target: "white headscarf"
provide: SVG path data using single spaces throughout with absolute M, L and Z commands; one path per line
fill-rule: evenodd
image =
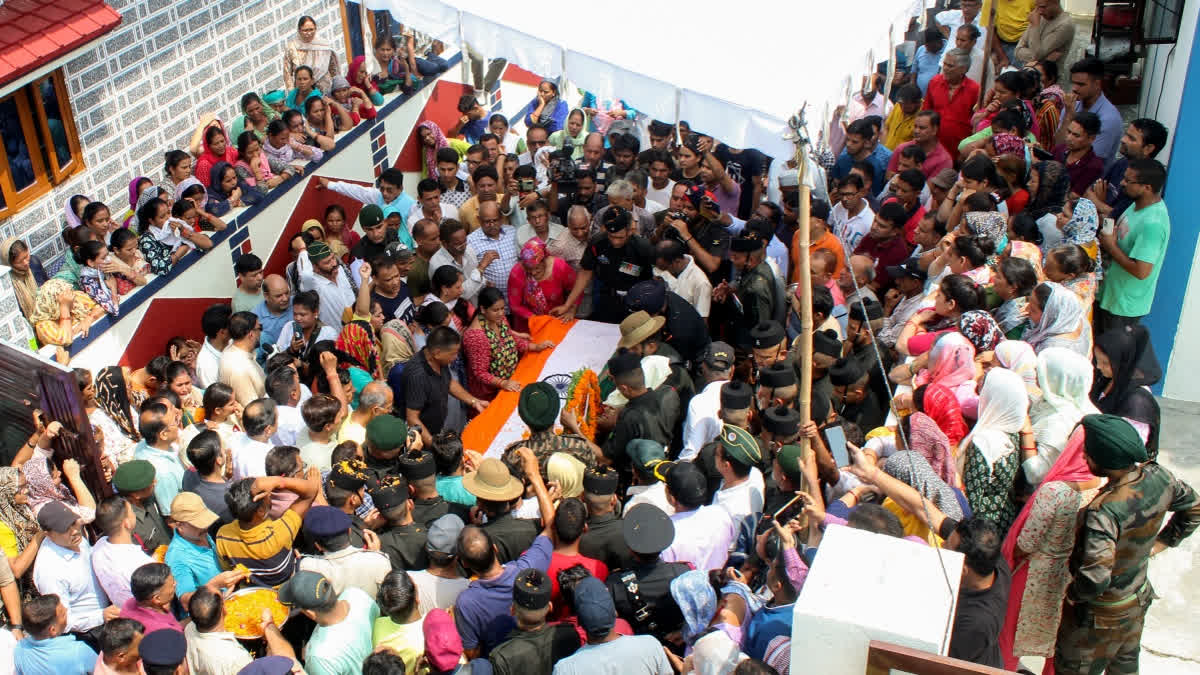
M 1011 437 L 1022 428 L 1029 406 L 1029 401 L 1024 382 L 1020 376 L 1008 369 L 994 368 L 987 373 L 979 397 L 979 415 L 974 429 L 964 440 L 961 447 L 968 448 L 972 442 L 980 452 L 990 468 L 998 460 L 1017 449 Z
M 1074 292 L 1055 282 L 1042 282 L 1052 290 L 1050 296 L 1042 309 L 1041 319 L 1022 337 L 1038 352 L 1052 346 L 1063 347 L 1086 356 L 1090 350 L 1091 337 L 1090 328 L 1086 324 L 1084 307 Z M 1068 337 L 1071 333 L 1081 329 L 1080 335 L 1076 338 Z
M 1075 426 L 1084 415 L 1100 413 L 1089 398 L 1093 377 L 1093 365 L 1087 358 L 1070 350 L 1051 346 L 1037 355 L 1037 374 L 1043 398 L 1032 407 L 1030 413 L 1039 454 L 1023 463 L 1028 480 L 1034 484 L 1040 483 L 1063 450 Z
M 734 671 L 740 662 L 749 658 L 727 634 L 719 629 L 702 637 L 696 641 L 692 654 L 687 658 L 692 661 L 693 671 L 701 675 L 728 675 Z

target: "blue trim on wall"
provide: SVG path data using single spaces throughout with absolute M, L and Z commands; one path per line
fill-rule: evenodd
M 1166 369 L 1176 341 L 1195 251 L 1200 225 L 1192 215 L 1200 211 L 1200 191 L 1195 190 L 1195 177 L 1200 175 L 1200 126 L 1184 123 L 1183 110 L 1200 110 L 1200 24 L 1198 24 L 1191 50 L 1180 103 L 1179 114 L 1168 164 L 1169 168 L 1164 198 L 1171 216 L 1170 244 L 1167 249 L 1156 290 L 1151 313 L 1143 319 L 1161 366 Z M 1154 394 L 1161 395 L 1164 382 L 1160 382 L 1152 387 Z
M 335 149 L 324 154 L 321 160 L 305 164 L 303 176 L 294 176 L 267 193 L 259 203 L 250 207 L 227 223 L 228 227 L 224 231 L 207 233 L 213 243 L 213 249 L 204 253 L 191 253 L 183 257 L 172 269 L 170 274 L 157 276 L 145 285 L 121 300 L 117 317 L 106 314 L 92 325 L 87 336 L 75 339 L 70 346 L 69 353 L 73 357 L 102 335 L 123 317 L 150 300 L 172 280 L 198 262 L 201 256 L 213 254 L 237 233 L 243 236 L 235 242 L 228 241 L 235 260 L 237 255 L 237 242 L 244 241 L 249 231 L 249 223 L 254 217 L 312 175 L 321 165 L 362 136 L 379 128 L 378 133 L 373 133 L 372 138 L 377 138 L 383 133 L 384 117 L 418 95 L 423 88 L 435 85 L 440 77 L 425 80 L 410 94 L 402 94 L 387 102 L 380 108 L 374 124 L 360 124 L 337 138 Z M 447 60 L 447 73 L 461 62 L 462 54 L 457 53 Z M 229 269 L 232 277 L 232 263 Z

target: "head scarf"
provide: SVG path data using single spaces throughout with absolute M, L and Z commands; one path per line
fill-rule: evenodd
M 218 201 L 223 201 L 229 199 L 229 194 L 222 192 L 221 187 L 222 177 L 227 168 L 232 168 L 232 164 L 225 161 L 217 161 L 212 167 L 209 178 L 209 182 L 207 187 L 210 197 Z
M 952 489 L 932 468 L 923 455 L 912 451 L 899 451 L 888 457 L 883 467 L 885 473 L 917 490 L 923 497 L 930 500 L 940 510 L 948 516 L 960 521 L 963 516 L 962 509 Z
M 34 312 L 38 290 L 38 284 L 31 268 L 22 273 L 11 267 L 11 251 L 14 244 L 18 241 L 18 237 L 10 237 L 0 242 L 0 263 L 10 267 L 9 275 L 20 310 L 26 316 L 30 316 Z
M 27 479 L 29 492 L 29 508 L 35 513 L 47 502 L 56 500 L 61 501 L 72 507 L 78 504 L 73 494 L 61 481 L 56 486 L 51 476 L 49 464 L 52 460 L 46 456 L 35 452 L 34 456 L 23 465 L 22 469 Z
M 131 412 L 131 404 L 123 372 L 120 366 L 108 366 L 100 370 L 95 379 L 96 400 L 100 407 L 119 427 L 126 436 L 137 441 L 140 437 Z
M 1048 281 L 1043 283 L 1051 288 L 1051 294 L 1044 307 L 1039 321 L 1032 324 L 1030 328 L 1022 337 L 1036 351 L 1051 344 L 1051 340 L 1057 336 L 1069 334 L 1079 329 L 1086 320 L 1086 312 L 1077 295 L 1069 289 L 1057 283 Z M 1080 338 L 1063 338 L 1063 342 L 1072 343 L 1089 337 L 1081 333 Z
M 1072 218 L 1062 229 L 1063 243 L 1085 246 L 1095 241 L 1099 221 L 1098 212 L 1093 202 L 1086 198 L 1080 198 L 1074 207 Z
M 1007 228 L 1007 221 L 1003 215 L 995 211 L 973 211 L 965 214 L 965 219 L 968 231 L 974 236 L 985 237 L 993 243 L 995 248 L 994 255 L 1002 253 L 1008 245 Z
M 66 201 L 64 208 L 64 212 L 66 223 L 68 228 L 73 228 L 82 225 L 81 218 L 73 211 L 71 204 L 78 197 L 82 197 L 89 202 L 93 200 L 84 195 L 78 194 L 72 194 Z
M 360 72 L 365 66 L 365 56 L 356 56 L 348 66 L 347 77 L 352 86 L 362 87 L 368 89 L 376 89 L 376 87 L 369 77 L 362 83 L 358 83 L 358 76 Z
M 922 412 L 934 421 L 953 446 L 957 446 L 968 433 L 968 428 L 964 419 L 959 402 L 951 390 L 941 384 L 930 384 L 925 388 L 921 406 Z
M 1024 140 L 1015 134 L 1007 133 L 993 134 L 992 141 L 997 156 L 998 155 L 1010 154 L 1024 157 L 1025 152 L 1025 144 Z
M 1054 161 L 1041 161 L 1034 166 L 1039 175 L 1038 189 L 1027 209 L 1035 219 L 1039 218 L 1047 214 L 1058 214 L 1062 210 L 1070 191 L 1070 178 L 1062 164 Z
M 156 198 L 165 191 L 158 186 L 152 185 L 144 190 L 139 197 L 134 207 L 134 215 L 130 221 L 130 226 L 135 228 L 139 232 L 143 229 L 137 213 L 141 211 L 142 207 L 150 201 Z M 180 194 L 189 181 L 196 180 L 190 177 L 179 184 L 176 190 L 176 195 Z
M 535 315 L 544 315 L 548 313 L 549 309 L 548 301 L 542 289 L 534 271 L 535 267 L 545 259 L 547 254 L 545 243 L 539 237 L 533 237 L 526 242 L 519 254 L 519 259 L 524 268 L 526 280 L 524 301 L 533 311 Z
M 962 314 L 958 323 L 958 329 L 971 343 L 977 353 L 994 350 L 997 344 L 1004 340 L 1004 335 L 993 317 L 985 311 L 979 310 L 970 310 Z
M 189 176 L 178 184 L 175 189 L 174 198 L 177 201 L 183 198 L 183 193 L 193 185 L 198 185 L 205 188 L 203 195 L 200 202 L 197 207 L 202 209 L 208 200 L 207 186 L 194 176 Z
M 138 176 L 131 181 L 129 185 L 129 201 L 130 207 L 136 210 L 136 206 L 140 196 L 137 189 L 138 184 L 143 180 L 150 180 L 149 178 L 142 176 Z
M 1019 374 L 1025 383 L 1026 389 L 1032 400 L 1041 397 L 1041 392 L 1038 385 L 1037 364 L 1037 357 L 1033 349 L 1028 343 L 1018 340 L 1004 340 L 994 348 L 994 357 L 1001 366 Z
M 0 520 L 11 529 L 16 539 L 19 551 L 23 551 L 28 544 L 37 534 L 39 528 L 33 513 L 28 504 L 16 504 L 15 499 L 19 478 L 19 469 L 15 467 L 2 467 L 0 471 Z
M 1149 333 L 1145 327 L 1139 324 L 1128 328 L 1117 328 L 1103 334 L 1096 339 L 1096 347 L 1106 355 L 1111 365 L 1113 376 L 1111 380 L 1096 370 L 1090 398 L 1101 412 L 1118 415 L 1148 427 L 1146 445 L 1152 457 L 1156 456 L 1158 447 L 1158 429 L 1160 422 L 1160 409 L 1153 395 L 1145 389 L 1161 380 L 1162 371 L 1149 338 Z M 1107 395 L 1103 394 L 1111 382 L 1112 389 Z
M 561 133 L 561 139 L 557 147 L 562 147 L 563 141 L 570 140 L 574 148 L 573 157 L 577 158 L 582 156 L 582 146 L 588 134 L 588 126 L 589 118 L 587 113 L 581 108 L 572 108 L 568 113 L 562 129 L 557 133 Z M 577 112 L 582 116 L 583 123 L 578 134 L 574 136 L 570 136 L 567 127 L 567 123 L 572 115 Z
M 72 293 L 76 292 L 69 282 L 58 278 L 52 278 L 40 287 L 36 299 L 34 311 L 29 318 L 31 324 L 36 324 L 43 321 L 59 321 L 59 302 L 58 297 L 63 293 Z M 90 310 L 84 303 L 76 301 L 72 308 L 72 324 L 77 324 L 85 318 Z
M 909 433 L 908 440 L 910 448 L 924 457 L 934 474 L 948 485 L 954 485 L 956 481 L 955 465 L 949 439 L 933 418 L 922 412 L 914 412 L 909 417 Z
M 552 124 L 554 120 L 554 114 L 560 101 L 560 97 L 557 93 L 555 96 L 547 100 L 544 105 L 541 114 L 538 118 L 538 123 L 544 126 L 548 126 Z M 551 84 L 556 92 L 559 90 L 558 86 L 553 82 L 549 80 L 542 81 Z
M 434 122 L 430 120 L 422 121 L 418 126 L 416 132 L 418 142 L 420 142 L 420 129 L 424 128 L 430 131 L 434 139 L 434 143 L 433 147 L 426 146 L 421 141 L 428 178 L 438 178 L 436 154 L 442 148 L 449 147 L 449 143 L 440 127 Z
M 366 371 L 374 376 L 378 376 L 378 349 L 366 322 L 360 321 L 354 321 L 345 325 L 338 337 L 336 344 L 336 348 L 348 354 L 360 363 Z
M 219 162 L 226 161 L 231 163 L 236 160 L 237 149 L 236 144 L 232 143 L 223 123 L 219 119 L 215 119 L 202 129 L 201 141 L 202 145 L 202 152 L 197 158 L 193 170 L 195 175 L 202 181 L 211 181 L 210 177 L 202 175 L 200 168 L 207 166 L 211 170 Z M 210 148 L 207 138 L 209 128 L 214 126 L 218 127 L 225 138 L 226 144 L 225 150 L 222 156 L 216 155 Z
M 704 633 L 717 611 L 718 599 L 706 572 L 693 570 L 674 578 L 670 584 L 670 593 L 680 609 L 684 619 L 682 630 L 684 642 L 689 646 Z
M 579 497 L 583 491 L 582 480 L 586 465 L 578 459 L 571 455 L 563 452 L 556 452 L 551 455 L 547 461 L 546 469 L 549 480 L 558 482 L 564 499 Z
M 706 634 L 695 642 L 691 658 L 694 672 L 698 675 L 729 675 L 733 673 L 739 663 L 750 658 L 747 654 L 741 651 L 738 644 L 723 631 L 716 630 Z
M 974 429 L 964 441 L 964 448 L 973 443 L 980 452 L 989 468 L 998 460 L 1017 449 L 1012 436 L 1021 430 L 1028 410 L 1029 400 L 1022 378 L 1011 371 L 1001 368 L 994 368 L 986 375 L 979 397 L 979 415 Z
M 929 353 L 928 367 L 914 377 L 914 386 L 926 384 L 940 384 L 952 390 L 964 383 L 973 380 L 975 373 L 974 355 L 975 349 L 965 336 L 956 332 L 947 332 L 937 339 Z

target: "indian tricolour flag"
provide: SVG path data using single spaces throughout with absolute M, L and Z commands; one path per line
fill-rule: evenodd
M 522 357 L 511 379 L 524 385 L 543 380 L 552 375 L 568 375 L 582 368 L 588 368 L 599 374 L 617 347 L 620 335 L 618 325 L 582 320 L 576 320 L 568 324 L 549 316 L 535 316 L 530 321 L 530 333 L 534 342 L 553 341 L 557 345 L 551 350 L 528 354 Z M 504 448 L 526 436 L 529 431 L 518 415 L 519 393 L 501 391 L 485 410 L 467 425 L 462 436 L 465 448 L 492 457 L 498 457 Z

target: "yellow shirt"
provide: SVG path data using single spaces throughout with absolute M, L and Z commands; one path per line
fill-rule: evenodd
M 901 143 L 912 140 L 913 130 L 916 115 L 915 111 L 912 115 L 904 115 L 900 105 L 895 104 L 884 122 L 884 144 L 888 149 L 893 150 Z
M 931 530 L 916 516 L 906 510 L 889 497 L 881 504 L 884 508 L 896 515 L 903 527 L 905 536 L 913 536 L 923 539 L 932 546 L 941 547 L 943 540 Z
M 1035 0 L 996 0 L 996 35 L 1005 42 L 1016 43 L 1029 26 L 1029 14 L 1033 9 Z M 981 10 L 981 19 L 985 21 L 990 17 L 990 0 L 987 0 Z
M 6 557 L 11 558 L 18 556 L 20 552 L 15 534 L 11 528 L 6 523 L 0 522 L 0 549 Z

